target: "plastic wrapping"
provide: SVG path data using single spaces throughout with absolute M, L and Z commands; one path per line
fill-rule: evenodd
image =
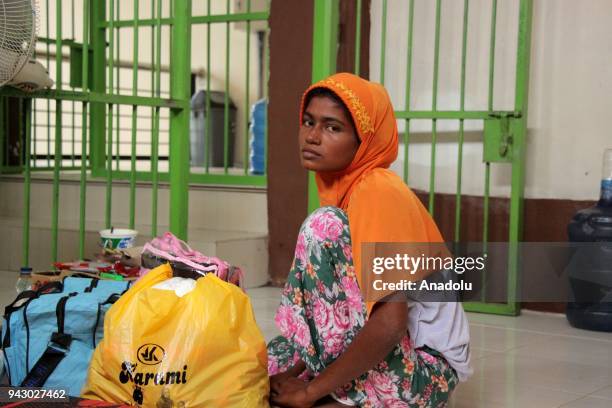
M 118 300 L 107 313 L 104 324 L 104 337 L 94 352 L 83 397 L 125 404 L 146 406 L 227 407 L 268 407 L 269 386 L 265 340 L 256 324 L 249 298 L 237 287 L 209 274 L 197 280 L 190 290 L 180 292 L 166 282 L 173 277 L 170 265 L 163 265 L 151 271 Z

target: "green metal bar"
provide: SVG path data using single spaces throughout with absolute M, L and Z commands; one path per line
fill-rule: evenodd
M 216 185 L 239 186 L 266 187 L 266 175 L 247 175 L 239 174 L 228 176 L 229 175 L 210 173 L 212 174 L 198 173 L 191 173 L 187 179 L 188 184 L 207 185 L 212 186 Z M 137 182 L 152 182 L 152 173 L 148 171 L 137 171 L 136 176 Z M 131 175 L 131 171 L 113 171 L 113 178 L 115 181 L 120 180 L 128 180 Z M 167 183 L 171 184 L 170 177 L 170 173 L 166 172 L 158 172 L 158 178 L 159 182 Z M 106 178 L 106 170 L 99 172 L 92 172 L 92 178 Z
M 33 172 L 38 172 L 42 173 L 43 172 L 48 173 L 49 171 L 53 171 L 54 167 L 32 167 L 31 170 Z M 80 170 L 80 166 L 70 167 L 72 166 L 63 166 L 62 169 L 63 170 L 67 171 L 72 170 L 78 171 Z M 20 168 L 19 173 L 23 172 Z
M 414 23 L 414 0 L 410 0 L 409 6 L 408 27 L 408 35 L 407 42 L 408 46 L 407 53 L 406 93 L 405 98 L 405 111 L 410 112 L 411 87 L 412 75 L 412 60 Z M 409 171 L 409 152 L 410 130 L 410 119 L 406 117 L 405 124 L 405 131 L 403 136 L 404 148 L 404 161 L 403 178 L 405 183 L 408 183 Z
M 151 97 L 155 97 L 155 54 L 156 50 L 155 36 L 156 26 L 151 26 L 151 62 L 150 60 L 151 68 L 151 76 L 150 91 Z M 155 0 L 151 0 L 150 4 L 151 12 L 151 18 L 155 20 Z M 155 126 L 154 120 L 155 112 L 155 107 L 151 107 L 151 129 L 153 130 Z M 138 90 L 138 94 L 142 91 Z M 151 160 L 149 164 L 152 164 Z
M 86 182 L 88 166 L 87 159 L 87 127 L 82 127 L 81 148 L 80 186 L 80 207 L 79 240 L 79 258 L 84 260 L 85 254 L 85 235 L 86 213 Z M 87 121 L 87 102 L 83 102 L 82 107 L 82 120 Z M 85 75 L 83 78 L 87 78 Z
M 116 140 L 116 151 L 117 157 L 115 163 L 115 167 L 118 171 L 120 167 L 120 141 L 121 137 L 120 122 L 120 113 L 121 107 L 117 103 L 116 108 L 116 133 L 117 131 Z M 120 28 L 117 27 L 117 36 L 116 45 L 117 47 L 116 60 L 120 62 L 120 47 L 121 43 L 120 36 Z M 116 78 L 117 76 L 116 85 L 116 94 L 120 94 L 120 73 L 121 69 L 118 63 L 117 68 Z M 120 3 L 121 2 L 117 1 L 116 12 L 116 20 L 120 20 Z M 111 86 L 113 85 L 111 82 Z
M 75 154 L 74 156 L 75 148 L 75 103 L 73 100 L 71 103 L 71 111 L 72 109 L 71 115 L 72 119 L 71 126 L 71 163 L 74 168 L 75 164 Z M 71 37 L 74 42 L 76 40 L 75 33 L 75 9 L 74 0 L 71 0 Z
M 62 100 L 56 100 L 55 135 L 53 183 L 52 203 L 51 250 L 52 261 L 56 263 L 58 252 L 58 235 L 59 201 L 59 187 L 60 170 L 62 162 Z M 61 56 L 62 44 L 62 0 L 56 0 L 56 41 L 55 46 L 57 51 L 56 60 L 56 82 L 55 86 L 60 91 L 62 87 L 62 60 Z
M 507 304 L 489 303 L 475 302 L 462 302 L 462 306 L 466 311 L 473 312 L 485 313 L 502 315 L 515 316 L 517 313 L 516 309 L 511 305 Z
M 360 75 L 360 69 L 361 55 L 360 51 L 361 45 L 361 30 L 362 8 L 362 0 L 356 0 L 356 16 L 355 27 L 356 25 L 355 34 L 355 51 L 354 70 L 354 74 L 358 76 Z
M 492 0 L 491 19 L 491 32 L 490 37 L 489 60 L 488 94 L 488 107 L 489 111 L 493 111 L 494 79 L 495 55 L 496 33 L 497 0 Z M 490 164 L 488 161 L 485 165 L 485 179 L 483 203 L 483 254 L 487 254 L 488 250 L 489 205 L 490 185 Z M 484 269 L 481 278 L 481 286 L 485 289 L 486 281 L 486 269 Z M 483 303 L 486 299 L 486 291 L 482 289 L 481 296 Z
M 438 78 L 439 74 L 440 34 L 441 4 L 441 0 L 437 0 L 436 4 L 435 42 L 434 55 L 433 89 L 432 92 L 432 111 L 437 111 Z M 429 199 L 429 210 L 430 214 L 434 215 L 435 183 L 436 152 L 437 134 L 437 119 L 432 119 L 432 136 L 431 153 L 430 176 Z
M 51 90 L 39 91 L 28 94 L 14 88 L 8 87 L 3 87 L 0 91 L 0 95 L 24 98 L 33 98 L 75 101 L 85 101 L 98 104 L 132 105 L 167 108 L 180 109 L 189 109 L 189 101 L 138 96 L 109 94 L 101 92 L 83 92 L 60 90 Z M 100 0 L 91 0 L 93 2 Z
M 512 147 L 513 151 L 512 176 L 512 191 L 510 203 L 510 222 L 509 239 L 510 243 L 508 285 L 508 302 L 513 309 L 514 314 L 518 314 L 521 309 L 516 296 L 519 290 L 518 276 L 519 272 L 519 259 L 518 244 L 522 237 L 523 204 L 525 175 L 525 155 L 527 127 L 529 76 L 533 6 L 533 0 L 521 0 L 519 12 L 519 26 L 516 71 L 515 110 L 525 112 L 523 116 L 515 121 L 512 131 L 513 137 Z
M 483 246 L 483 254 L 488 254 L 488 241 L 489 215 L 490 181 L 490 164 L 488 161 L 485 165 L 485 173 L 483 205 L 483 234 L 482 238 Z M 486 268 L 482 273 L 481 282 L 483 289 L 486 283 Z M 484 303 L 486 296 L 486 292 L 483 290 L 481 293 L 482 298 L 481 299 Z
M 211 24 L 209 21 L 207 24 L 207 67 L 206 72 L 207 80 L 206 89 L 207 87 L 206 98 L 206 132 L 205 136 L 206 140 L 205 161 L 206 173 L 209 173 L 210 169 L 210 154 L 212 147 L 212 124 L 210 119 L 209 121 L 209 116 L 211 113 L 210 83 L 211 61 Z M 211 13 L 211 0 L 208 0 L 207 5 L 207 10 L 209 16 Z
M 155 64 L 156 48 L 155 34 L 157 25 L 151 25 L 151 62 L 150 60 L 151 67 L 151 83 L 150 87 L 151 97 L 155 97 L 156 90 L 155 89 L 155 72 L 156 68 Z M 155 130 L 156 124 L 155 122 L 156 108 L 152 106 L 151 111 L 151 158 L 149 162 L 152 172 L 154 171 L 153 166 L 153 154 L 155 149 L 153 145 L 155 141 Z M 151 209 L 152 207 L 152 230 L 156 229 L 157 225 L 156 224 L 157 215 L 156 211 L 157 207 L 157 201 L 158 197 L 154 194 L 152 185 Z M 156 17 L 155 0 L 150 0 L 151 18 L 159 22 Z M 152 234 L 152 236 L 156 236 L 156 234 Z
M 246 27 L 246 76 L 245 80 L 246 84 L 245 97 L 245 108 L 244 118 L 245 122 L 244 153 L 243 160 L 244 166 L 244 174 L 248 176 L 249 164 L 249 125 L 250 103 L 250 48 L 251 26 L 251 22 L 247 20 Z M 247 12 L 251 12 L 251 0 L 247 0 Z
M 50 105 L 50 101 L 47 101 L 47 151 L 47 157 L 46 155 L 47 162 L 47 166 L 50 167 L 51 166 L 50 157 L 51 147 L 50 143 L 51 139 L 51 129 L 50 125 L 51 121 L 51 116 L 50 112 L 51 108 Z M 53 41 L 49 39 L 49 41 L 45 43 L 46 45 L 46 67 L 50 67 L 50 45 Z M 49 38 L 50 36 L 50 12 L 45 13 L 46 25 L 46 37 Z M 46 0 L 46 10 L 50 10 L 49 1 L 50 0 Z
M 115 104 L 116 110 L 116 120 L 115 129 L 116 133 L 115 146 L 116 154 L 115 165 L 115 169 L 118 170 L 120 169 L 120 157 L 121 135 L 120 121 L 121 115 L 120 113 L 121 109 L 121 105 Z
M 50 37 L 48 30 L 46 36 L 48 37 L 38 36 L 36 38 L 36 42 L 39 43 L 51 45 L 55 44 L 55 39 Z M 48 18 L 49 16 L 47 15 L 46 17 Z
M 24 203 L 22 249 L 22 266 L 29 266 L 30 220 L 30 215 L 31 199 L 30 195 L 31 191 L 31 158 L 30 154 L 31 146 L 31 126 L 32 100 L 24 100 L 25 113 L 24 146 L 25 147 L 24 180 Z
M 395 111 L 396 118 L 401 119 L 463 119 L 476 120 L 480 119 L 483 120 L 491 117 L 491 112 L 487 111 L 418 111 Z M 509 112 L 510 117 L 521 117 L 522 113 L 519 111 Z
M 230 50 L 231 46 L 230 37 L 230 23 L 226 21 L 226 49 L 225 72 L 225 84 L 224 107 L 224 141 L 223 150 L 224 154 L 223 159 L 224 173 L 228 175 L 229 147 L 229 87 L 230 65 Z M 226 0 L 227 13 L 230 14 L 230 0 Z
M 155 107 L 153 120 L 152 145 L 151 171 L 152 185 L 152 213 L 151 232 L 152 236 L 157 236 L 157 230 L 158 226 L 157 222 L 158 208 L 159 171 L 158 159 L 159 157 L 159 138 L 160 116 L 160 107 Z M 154 86 L 155 94 L 158 98 L 161 92 L 161 37 L 162 27 L 161 22 L 162 8 L 162 4 L 161 0 L 157 0 L 157 11 L 156 16 L 158 23 L 156 27 L 156 38 L 155 42 L 156 46 L 155 75 L 155 82 Z
M 193 25 L 212 23 L 242 22 L 249 21 L 267 21 L 269 17 L 269 12 L 263 12 L 239 13 L 213 15 L 191 16 L 189 22 Z M 132 20 L 119 20 L 115 22 L 115 26 L 120 28 L 125 27 L 131 27 L 135 24 L 137 26 L 153 26 L 157 24 L 155 19 L 137 19 L 136 21 Z M 172 25 L 172 18 L 161 18 L 161 25 Z M 99 24 L 100 29 L 108 26 L 108 22 L 103 22 Z
M 23 173 L 23 169 L 22 166 L 13 166 L 11 167 L 3 166 L 1 167 L 0 168 L 0 173 L 5 174 L 19 174 L 19 175 Z M 35 169 L 31 170 L 34 171 L 34 170 Z
M 114 105 L 109 103 L 108 108 L 108 118 L 106 148 L 106 166 L 107 172 L 105 198 L 105 226 L 107 229 L 112 227 L 112 171 L 113 156 L 112 152 L 113 144 L 113 115 Z M 114 19 L 115 7 L 114 0 L 110 0 L 110 10 L 109 33 L 108 72 L 109 94 L 114 94 L 114 51 L 115 41 L 114 34 L 115 30 L 113 25 Z
M 221 174 L 191 174 L 189 178 L 190 183 L 202 185 L 230 185 L 253 186 L 266 187 L 267 179 L 265 175 L 232 175 L 231 177 Z
M 114 24 L 116 28 L 124 28 L 137 26 L 138 27 L 147 27 L 151 26 L 152 27 L 156 25 L 156 19 L 153 18 L 149 19 L 135 19 L 123 20 L 117 19 Z M 172 25 L 172 18 L 162 18 L 162 25 L 168 26 Z M 105 28 L 109 26 L 109 22 L 101 22 L 98 27 Z
M 93 51 L 92 66 L 92 71 L 91 92 L 85 100 L 89 103 L 89 140 L 90 164 L 92 169 L 103 170 L 106 165 L 106 104 L 114 102 L 111 97 L 109 101 L 106 84 L 106 68 L 107 64 L 106 51 L 106 28 L 98 28 L 98 23 L 105 20 L 106 12 L 106 0 L 91 0 L 90 21 L 90 44 Z M 94 95 L 103 96 L 99 98 Z
M 312 81 L 313 83 L 330 75 L 336 71 L 338 26 L 339 22 L 339 4 L 338 0 L 314 0 L 314 7 L 313 49 L 312 66 Z M 319 207 L 318 194 L 313 172 L 309 171 L 308 208 L 309 213 Z
M 7 149 L 8 151 L 7 138 L 7 126 L 8 122 L 6 109 L 7 105 L 6 101 L 6 97 L 0 95 L 0 164 L 3 168 L 8 162 Z M 4 171 L 0 171 L 1 174 Z
M 229 14 L 229 9 L 228 14 L 222 15 L 218 15 L 194 16 L 190 18 L 191 24 L 218 23 L 236 22 L 251 21 L 267 21 L 269 17 L 269 12 L 267 11 L 260 12 L 242 13 Z
M 462 180 L 463 145 L 464 143 L 464 120 L 460 118 L 459 129 L 458 154 L 457 175 L 457 188 L 456 195 L 455 218 L 455 225 L 454 240 L 456 243 L 460 242 L 461 210 Z M 460 111 L 464 111 L 465 107 L 465 94 L 466 72 L 467 48 L 467 42 L 469 7 L 469 0 L 464 0 L 463 26 L 462 41 L 461 73 L 460 96 Z
M 37 157 L 37 142 L 36 144 L 37 136 L 37 116 L 38 112 L 36 106 L 37 105 L 36 100 L 32 100 L 32 129 L 33 139 L 34 143 L 31 145 L 33 157 Z M 32 167 L 36 167 L 36 160 L 34 160 L 34 163 L 30 163 Z M 2 126 L 0 126 L 0 135 L 2 132 Z M 0 97 L 1 102 L 4 98 Z M 0 153 L 2 148 L 0 146 Z M 0 110 L 1 113 L 1 107 Z M 1 158 L 1 153 L 0 156 Z
M 188 109 L 175 109 L 171 111 L 170 119 L 170 231 L 180 238 L 187 241 L 188 213 L 189 209 L 188 205 L 189 157 L 189 143 L 190 114 Z M 182 100 L 188 103 L 190 94 L 191 32 L 190 18 L 191 10 L 191 0 L 174 0 L 173 5 L 174 22 L 172 29 L 171 48 L 173 52 L 172 57 L 173 66 L 170 73 L 171 89 L 171 98 L 178 100 Z
M 385 82 L 385 68 L 386 46 L 386 42 L 387 10 L 387 0 L 383 0 L 382 7 L 382 17 L 381 26 L 382 24 L 381 45 L 380 58 L 381 62 L 380 67 L 380 82 L 383 86 Z
M 155 37 L 156 28 L 157 24 L 151 26 L 151 63 L 150 61 L 151 67 L 151 96 L 154 97 L 155 95 L 155 80 L 154 76 L 155 66 L 155 54 L 156 50 Z M 156 20 L 157 23 L 159 21 L 155 17 L 155 0 L 151 0 L 150 6 L 151 8 L 151 18 Z M 152 109 L 151 114 L 153 117 L 154 113 L 154 109 Z
M 494 88 L 495 54 L 496 35 L 497 7 L 497 0 L 492 0 L 491 30 L 490 44 L 489 57 L 489 72 L 488 107 L 489 111 L 493 111 L 493 98 Z
M 80 178 L 79 237 L 79 259 L 85 259 L 85 234 L 86 212 L 86 188 L 87 166 L 87 126 L 81 126 L 82 130 L 81 137 L 81 155 Z M 89 46 L 88 37 L 90 21 L 89 20 L 89 0 L 84 0 L 83 29 L 83 54 L 82 77 L 84 86 L 89 83 L 88 72 L 89 74 Z M 87 102 L 82 102 L 82 124 L 85 124 L 87 119 Z M 113 1 L 111 0 L 111 8 Z M 112 30 L 111 37 L 112 39 Z
M 136 191 L 136 179 L 135 177 L 136 167 L 137 121 L 137 105 L 132 105 L 132 112 L 131 135 L 131 166 L 129 212 L 129 228 L 134 230 L 135 226 Z M 139 37 L 139 27 L 134 23 L 133 44 L 133 52 L 132 83 L 133 90 L 132 95 L 137 96 L 138 77 Z M 139 1 L 134 1 L 134 21 L 135 23 L 139 16 Z
M 71 166 L 75 166 L 75 131 L 75 103 L 73 100 L 71 103 L 72 112 L 71 131 Z

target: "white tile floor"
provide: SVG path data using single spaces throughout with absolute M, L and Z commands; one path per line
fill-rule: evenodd
M 572 408 L 612 408 L 612 333 L 591 332 L 572 328 L 563 315 L 547 314 L 525 311 L 518 317 L 507 317 L 469 313 L 471 331 L 474 375 L 468 382 L 460 384 L 451 399 L 450 408 L 506 407 L 543 408 L 563 407 Z M 278 334 L 273 318 L 280 296 L 280 289 L 264 287 L 248 290 L 257 319 L 267 341 Z
M 459 385 L 451 400 L 451 408 L 473 408 L 524 407 L 545 408 L 549 407 L 586 408 L 612 408 L 612 333 L 600 333 L 573 329 L 567 322 L 564 316 L 525 311 L 517 318 L 468 313 L 471 329 L 474 376 L 467 382 Z M 269 287 L 248 290 L 258 323 L 268 341 L 279 333 L 272 319 L 280 297 L 280 289 Z M 0 272 L 0 305 L 4 306 L 14 299 L 16 272 Z

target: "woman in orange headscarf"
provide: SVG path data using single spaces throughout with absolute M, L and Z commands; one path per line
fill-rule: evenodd
M 405 297 L 389 291 L 369 291 L 368 277 L 361 270 L 363 243 L 388 242 L 443 242 L 437 227 L 416 196 L 389 167 L 397 158 L 398 132 L 390 98 L 382 86 L 343 72 L 314 84 L 303 94 L 300 115 L 300 156 L 303 167 L 315 172 L 321 206 L 305 220 L 300 230 L 293 263 L 275 320 L 282 334 L 271 341 L 268 347 L 272 402 L 279 406 L 308 407 L 325 400 L 332 405 L 436 407 L 444 404 L 455 385 L 469 375 L 469 334 L 466 319 L 460 304 L 407 302 Z

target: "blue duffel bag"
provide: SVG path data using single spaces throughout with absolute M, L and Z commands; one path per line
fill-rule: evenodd
M 64 389 L 72 396 L 78 396 L 85 382 L 89 364 L 94 349 L 101 339 L 103 334 L 104 315 L 110 307 L 129 287 L 129 281 L 105 281 L 91 278 L 67 277 L 61 282 L 52 282 L 35 291 L 25 291 L 19 294 L 13 303 L 6 307 L 2 329 L 2 343 L 3 355 L 10 385 L 25 387 L 42 387 L 52 389 Z

